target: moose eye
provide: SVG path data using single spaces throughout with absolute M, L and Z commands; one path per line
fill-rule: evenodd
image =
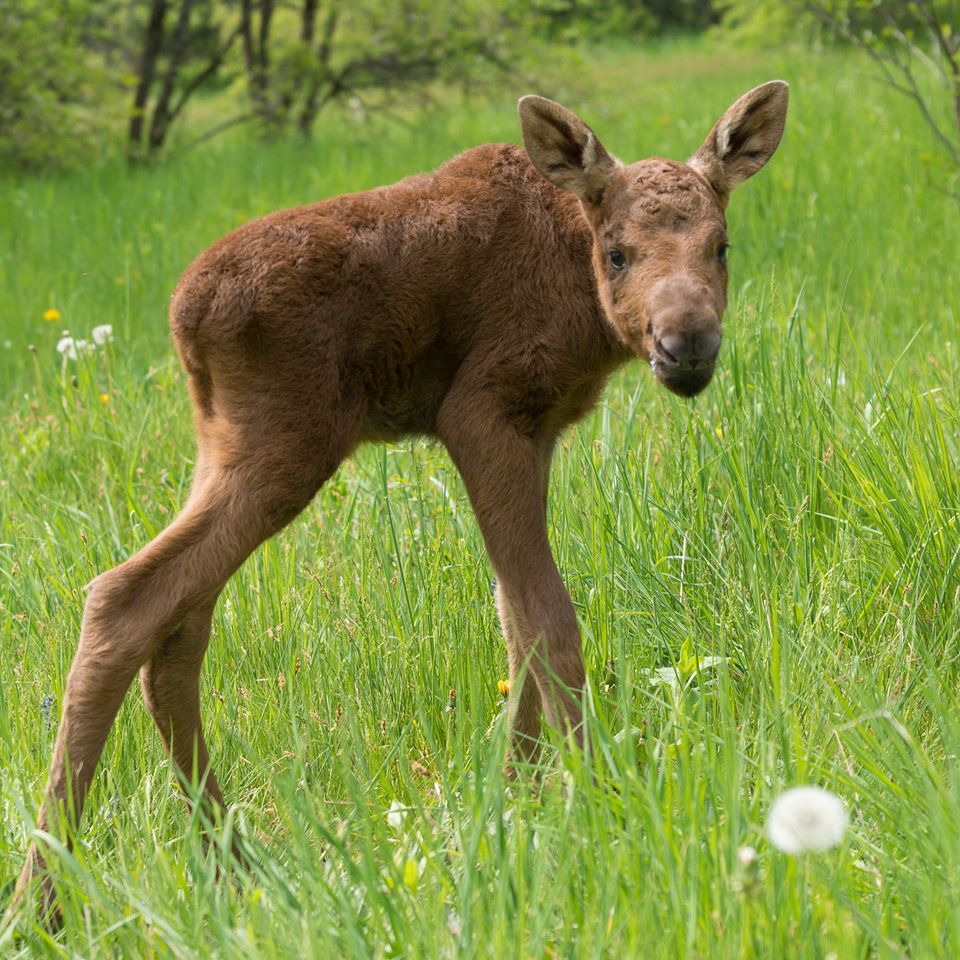
M 726 264 L 730 247 L 729 243 L 723 242 L 718 246 L 716 253 L 716 260 L 721 264 Z
M 624 255 L 618 250 L 614 249 L 609 252 L 610 263 L 615 270 L 622 270 L 626 265 L 626 261 Z

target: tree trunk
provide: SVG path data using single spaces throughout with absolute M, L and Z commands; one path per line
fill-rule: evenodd
M 300 133 L 304 138 L 309 137 L 318 110 L 320 89 L 323 82 L 322 74 L 328 74 L 334 35 L 337 27 L 338 15 L 337 7 L 333 5 L 328 12 L 324 25 L 323 33 L 317 54 L 318 62 L 321 69 L 313 74 L 304 97 L 303 105 L 298 120 L 298 128 Z M 332 88 L 336 93 L 336 84 L 332 83 Z
M 167 67 L 153 113 L 149 136 L 149 150 L 151 154 L 157 152 L 165 141 L 171 118 L 170 104 L 177 76 L 186 54 L 189 43 L 189 23 L 194 0 L 182 0 L 180 11 L 168 59 Z
M 152 0 L 140 61 L 138 67 L 138 80 L 131 114 L 128 138 L 128 155 L 132 158 L 139 157 L 142 146 L 143 130 L 146 107 L 155 75 L 157 62 L 162 47 L 164 35 L 164 21 L 168 6 L 168 0 Z
M 305 49 L 309 50 L 313 42 L 315 31 L 315 23 L 318 4 L 318 0 L 304 0 L 301 16 L 300 33 L 300 40 Z M 280 114 L 286 120 L 293 105 L 297 91 L 295 84 L 288 84 L 281 97 Z
M 259 0 L 258 6 L 260 17 L 259 28 L 255 38 L 253 28 L 253 0 L 242 0 L 241 9 L 241 31 L 250 95 L 254 112 L 265 124 L 272 125 L 275 120 L 275 111 L 270 101 L 270 81 L 269 38 L 273 9 L 273 0 Z

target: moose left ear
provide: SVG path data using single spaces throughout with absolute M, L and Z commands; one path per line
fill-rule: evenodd
M 725 112 L 689 163 L 707 178 L 724 206 L 731 191 L 763 167 L 775 151 L 782 137 L 787 111 L 789 86 L 786 82 L 775 80 L 756 87 L 741 97 Z

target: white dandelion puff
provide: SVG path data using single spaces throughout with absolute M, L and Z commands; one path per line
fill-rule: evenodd
M 782 852 L 792 855 L 810 851 L 817 852 L 826 850 L 840 843 L 844 836 L 848 823 L 848 814 L 842 801 L 834 794 L 821 788 L 808 786 L 790 789 L 777 798 L 770 811 L 767 826 L 767 834 L 771 843 Z
M 113 340 L 113 329 L 111 324 L 103 324 L 93 328 L 91 335 L 93 342 L 99 346 L 105 345 Z
M 78 355 L 76 342 L 72 336 L 64 336 L 58 342 L 56 348 L 58 353 L 63 357 L 76 360 Z

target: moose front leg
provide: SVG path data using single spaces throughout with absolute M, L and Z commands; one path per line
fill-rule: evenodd
M 464 480 L 498 583 L 498 606 L 509 653 L 514 755 L 519 759 L 534 756 L 530 740 L 536 740 L 539 728 L 538 707 L 523 679 L 533 677 L 549 723 L 564 734 L 571 732 L 581 741 L 581 700 L 585 677 L 578 628 L 574 608 L 553 559 L 547 535 L 545 493 L 551 446 L 524 436 L 502 415 L 478 408 L 475 399 L 471 404 L 457 403 L 441 411 L 438 430 Z

